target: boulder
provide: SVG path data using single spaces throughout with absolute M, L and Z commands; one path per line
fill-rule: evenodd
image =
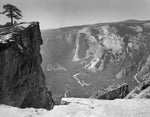
M 113 89 L 112 86 L 110 89 L 110 87 L 104 91 L 98 91 L 94 93 L 91 97 L 91 98 L 98 99 L 102 99 L 113 100 L 119 98 L 123 98 L 129 93 L 128 84 L 124 83 L 124 84 L 117 86 L 116 85 Z

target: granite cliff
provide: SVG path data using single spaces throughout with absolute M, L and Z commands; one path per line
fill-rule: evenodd
M 13 26 L 6 27 L 0 28 L 0 104 L 5 104 L 13 106 L 21 107 L 22 108 L 27 107 L 42 108 L 51 109 L 53 106 L 53 101 L 51 97 L 51 93 L 47 90 L 45 82 L 45 78 L 44 74 L 40 65 L 42 61 L 42 58 L 40 54 L 40 46 L 43 42 L 41 37 L 41 33 L 39 27 L 39 23 L 37 22 L 34 22 L 30 23 L 23 23 Z
M 150 76 L 142 82 L 131 91 L 125 98 L 126 99 L 130 99 L 134 98 L 139 99 L 150 99 Z
M 46 76 L 48 89 L 52 91 L 55 97 L 89 97 L 96 93 L 96 92 L 103 91 L 108 88 L 117 86 L 118 84 L 122 84 L 127 83 L 129 91 L 142 82 L 150 76 L 149 70 L 150 66 L 150 21 L 126 20 L 128 21 L 117 22 L 78 26 L 68 27 L 56 29 L 47 30 L 43 30 L 42 33 L 44 44 L 42 47 L 43 64 L 42 65 Z

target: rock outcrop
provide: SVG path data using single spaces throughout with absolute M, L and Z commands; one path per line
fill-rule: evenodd
M 122 99 L 123 98 L 129 93 L 128 84 L 124 83 L 124 84 L 113 87 L 110 87 L 108 88 L 104 91 L 98 91 L 94 93 L 91 97 L 91 98 L 96 99 L 103 99 L 112 100 L 120 98 Z
M 150 77 L 144 81 L 143 82 L 138 85 L 140 86 L 136 86 L 125 98 L 125 99 L 129 99 L 133 98 L 144 99 L 142 98 L 146 99 L 150 99 Z
M 50 30 L 46 30 L 42 31 L 43 41 L 44 39 L 44 44 L 42 47 L 43 64 L 42 65 L 47 80 L 47 84 L 48 88 L 52 91 L 55 97 L 90 97 L 95 92 L 99 90 L 103 91 L 110 86 L 125 83 L 127 83 L 130 91 L 141 82 L 149 77 L 150 59 L 150 21 L 143 21 L 129 20 L 127 21 L 111 23 L 106 23 L 89 25 L 69 27 Z M 56 69 L 53 67 L 48 67 L 50 66 L 59 65 L 62 69 Z
M 42 43 L 41 33 L 39 28 L 39 24 L 38 22 L 34 22 L 32 23 L 22 23 L 18 25 L 14 26 L 0 28 L 0 104 L 5 104 L 24 108 L 25 107 L 43 108 L 50 109 L 53 107 L 53 103 L 51 96 L 46 87 L 44 74 L 40 65 L 42 61 L 42 58 L 40 54 L 40 46 L 43 42 Z

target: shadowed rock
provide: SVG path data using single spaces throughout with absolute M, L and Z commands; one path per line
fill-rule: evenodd
M 7 27 L 0 28 L 0 104 L 5 104 L 24 108 L 26 107 L 43 108 L 50 109 L 53 107 L 53 103 L 52 99 L 47 90 L 45 82 L 45 77 L 43 73 L 42 69 L 40 65 L 42 61 L 42 59 L 40 53 L 40 46 L 43 42 L 42 41 L 41 35 L 39 27 L 39 23 L 35 22 L 31 23 L 23 23 L 15 26 Z
M 147 79 L 141 83 L 140 82 L 139 86 L 136 86 L 125 98 L 125 99 L 138 98 L 146 98 L 150 99 L 150 78 Z
M 95 93 L 91 96 L 91 98 L 98 99 L 104 99 L 111 100 L 119 98 L 123 98 L 129 93 L 128 84 L 125 83 L 119 86 L 116 86 L 116 88 L 109 88 L 105 90 L 107 91 L 99 91 Z

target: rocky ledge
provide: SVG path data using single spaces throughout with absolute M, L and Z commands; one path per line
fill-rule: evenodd
M 96 99 L 103 99 L 112 100 L 120 98 L 122 99 L 123 98 L 126 96 L 127 96 L 128 92 L 129 94 L 128 84 L 124 83 L 120 85 L 119 84 L 114 86 L 115 87 L 110 86 L 109 88 L 105 89 L 105 91 L 98 91 L 94 93 L 91 97 L 91 98 Z
M 40 53 L 40 46 L 43 42 L 41 36 L 41 34 L 38 22 L 33 22 L 31 23 L 22 23 L 15 26 L 6 27 L 0 28 L 0 104 L 5 104 L 13 106 L 21 107 L 22 108 L 27 107 L 42 108 L 51 109 L 53 106 L 53 101 L 51 97 L 51 93 L 47 90 L 45 83 L 45 77 L 42 70 L 41 65 L 42 59 Z
M 132 90 L 125 98 L 126 99 L 130 99 L 134 98 L 141 99 L 146 99 L 144 98 L 149 99 L 150 99 L 150 77 L 149 77 L 141 83 Z

